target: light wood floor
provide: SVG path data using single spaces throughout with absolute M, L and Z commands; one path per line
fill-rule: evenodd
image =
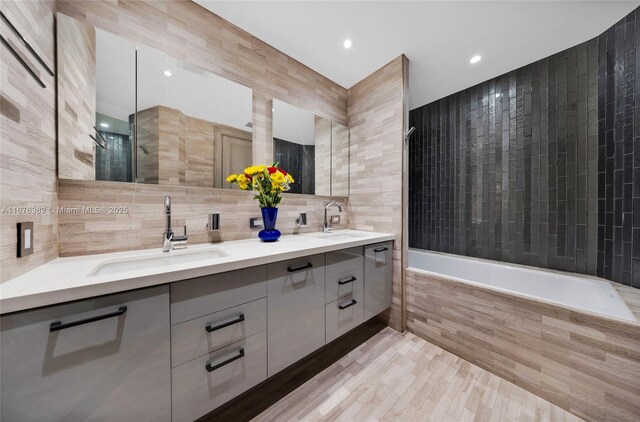
M 403 334 L 386 327 L 377 334 L 256 417 L 253 421 L 317 421 L 321 420 L 362 421 L 435 421 L 439 422 L 458 421 L 577 421 L 581 420 L 558 407 L 456 356 L 409 333 Z

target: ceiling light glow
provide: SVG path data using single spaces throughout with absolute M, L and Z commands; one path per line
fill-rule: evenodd
M 343 43 L 344 48 L 346 49 L 350 49 L 352 47 L 353 43 L 351 39 L 345 39 Z
M 469 61 L 471 64 L 475 64 L 481 61 L 482 57 L 480 55 L 476 55 L 472 57 L 471 58 Z
M 165 76 L 170 77 L 172 76 L 172 72 L 169 70 L 165 70 L 164 73 Z
M 101 125 L 100 126 L 104 128 L 108 128 L 109 126 L 109 124 L 103 122 L 99 124 Z

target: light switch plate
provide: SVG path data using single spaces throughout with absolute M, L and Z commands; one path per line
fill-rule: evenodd
M 24 257 L 32 254 L 33 250 L 33 239 L 34 235 L 33 226 L 33 222 L 18 222 L 17 225 L 17 257 Z

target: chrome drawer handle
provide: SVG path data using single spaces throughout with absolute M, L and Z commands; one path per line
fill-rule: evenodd
M 205 366 L 206 370 L 209 372 L 211 372 L 224 366 L 230 363 L 243 357 L 244 357 L 245 353 L 243 348 L 238 349 L 238 354 L 235 355 L 230 358 L 219 363 L 214 365 L 210 364 L 215 360 L 208 361 Z
M 388 249 L 387 247 L 383 247 L 383 248 L 374 249 L 374 252 L 377 253 L 387 251 Z
M 355 299 L 351 299 L 353 300 L 349 303 L 345 305 L 340 305 L 338 306 L 340 310 L 343 310 L 352 306 L 358 303 L 357 302 Z
M 302 266 L 296 267 L 290 267 L 292 266 L 287 267 L 287 271 L 290 272 L 295 272 L 313 267 L 313 264 L 311 263 L 307 263 L 307 264 Z
M 66 323 L 62 323 L 62 321 L 56 321 L 51 323 L 50 328 L 50 332 L 54 332 L 73 327 L 86 324 L 97 321 L 109 318 L 120 316 L 124 314 L 127 310 L 127 306 L 122 306 L 116 311 L 80 320 L 70 322 Z
M 340 285 L 343 285 L 349 283 L 350 283 L 357 280 L 358 279 L 354 276 L 349 279 L 340 281 L 338 281 L 339 286 Z
M 242 322 L 246 319 L 245 318 L 244 314 L 240 314 L 238 317 L 232 320 L 222 323 L 218 325 L 213 325 L 213 322 L 211 322 L 207 323 L 205 328 L 207 332 L 211 332 L 216 331 L 229 326 Z

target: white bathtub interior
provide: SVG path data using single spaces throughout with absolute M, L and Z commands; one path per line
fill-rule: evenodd
M 473 284 L 497 289 L 507 292 L 543 300 L 620 319 L 637 322 L 636 318 L 610 282 L 592 277 L 561 273 L 542 269 L 538 269 L 505 263 L 421 250 L 409 250 L 409 267 Z

